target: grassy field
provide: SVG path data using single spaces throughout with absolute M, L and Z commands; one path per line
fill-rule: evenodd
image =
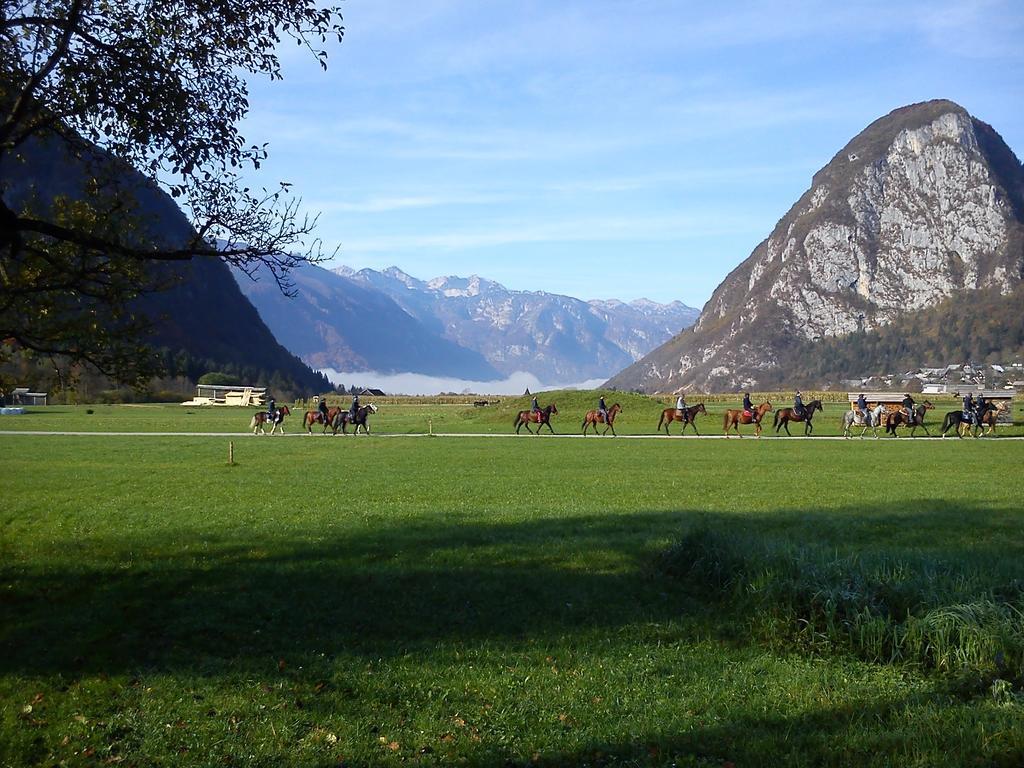
M 1022 444 L 1016 441 L 495 440 L 484 438 L 235 440 L 236 466 L 226 465 L 227 438 L 175 436 L 5 436 L 0 443 L 0 765 L 696 765 L 1020 765 L 1024 760 L 1024 533 L 1020 508 Z M 237 432 L 240 412 L 159 407 L 54 408 L 0 420 L 0 429 Z M 374 430 L 414 433 L 425 416 L 437 431 L 508 432 L 516 403 L 492 408 L 418 405 L 382 409 Z M 636 432 L 654 432 L 640 397 L 622 415 L 640 411 Z M 593 398 L 565 394 L 566 418 Z
M 26 430 L 186 432 L 245 432 L 254 409 L 218 407 L 190 408 L 177 405 L 95 405 L 30 408 L 24 416 L 0 418 L 0 430 Z M 428 398 L 388 398 L 380 403 L 378 414 L 370 417 L 371 431 L 383 434 L 464 433 L 512 434 L 517 411 L 530 409 L 529 397 L 504 398 L 486 407 L 475 407 L 469 402 L 436 402 Z M 656 435 L 661 411 L 668 406 L 667 400 L 620 392 L 604 392 L 608 406 L 618 401 L 623 408 L 614 425 L 616 432 L 625 435 Z M 598 392 L 559 391 L 538 394 L 542 406 L 555 402 L 559 412 L 552 417 L 553 430 L 560 434 L 580 434 L 584 414 L 596 406 Z M 722 435 L 724 409 L 741 407 L 739 400 L 717 397 L 706 403 L 707 414 L 697 415 L 697 427 L 702 435 Z M 841 421 L 849 403 L 828 401 L 823 412 L 814 415 L 814 435 L 833 436 L 842 434 Z M 958 407 L 952 397 L 932 398 L 935 409 L 928 412 L 926 426 L 937 435 L 945 413 Z M 1024 436 L 1024 403 L 1015 404 L 1013 426 L 998 426 L 997 435 Z M 305 404 L 297 404 L 284 424 L 289 434 L 301 431 Z M 790 407 L 792 398 L 782 400 L 772 393 L 774 407 Z M 765 437 L 776 434 L 772 426 L 772 413 L 765 420 Z M 803 436 L 803 425 L 791 425 L 792 436 Z M 752 425 L 740 426 L 742 435 L 753 436 Z M 670 425 L 671 435 L 680 435 L 680 422 Z M 753 398 L 758 404 L 766 398 L 762 395 Z M 349 405 L 340 399 L 330 404 Z M 901 428 L 900 435 L 907 435 L 907 429 Z M 702 402 L 694 397 L 689 404 Z

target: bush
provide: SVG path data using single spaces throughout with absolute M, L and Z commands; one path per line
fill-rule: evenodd
M 944 675 L 963 692 L 981 693 L 1000 679 L 1018 688 L 1024 687 L 1024 595 L 1020 582 L 986 586 L 982 572 L 961 563 L 959 567 L 928 557 L 900 560 L 881 557 L 869 561 L 854 557 L 836 558 L 814 548 L 772 547 L 748 537 L 698 527 L 656 557 L 655 570 L 743 613 L 754 637 L 779 650 L 798 649 L 814 653 L 848 653 L 872 663 L 906 663 Z

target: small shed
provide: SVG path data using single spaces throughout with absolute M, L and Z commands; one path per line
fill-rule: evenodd
M 43 392 L 32 392 L 26 387 L 17 387 L 11 390 L 11 404 L 14 405 L 26 406 L 47 405 L 48 394 Z
M 266 388 L 230 385 L 213 385 L 199 384 L 196 388 L 196 396 L 182 405 L 190 406 L 213 405 L 263 407 L 266 403 Z

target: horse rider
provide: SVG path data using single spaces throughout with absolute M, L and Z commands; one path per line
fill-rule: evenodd
M 356 419 L 356 415 L 359 408 L 359 398 L 358 394 L 354 394 L 352 400 L 349 411 L 349 418 L 351 423 L 355 423 Z
M 743 409 L 745 412 L 749 412 L 751 418 L 754 418 L 755 410 L 751 400 L 749 392 L 745 392 L 743 398 Z
M 867 402 L 864 394 L 860 393 L 856 402 L 856 408 L 860 415 L 862 423 L 867 423 L 867 417 L 868 411 Z
M 273 396 L 270 396 L 268 400 L 267 411 L 268 415 L 268 419 L 273 425 L 276 415 L 276 401 Z
M 971 392 L 968 392 L 963 398 L 963 406 L 962 419 L 969 424 L 974 424 L 976 416 L 975 410 L 976 406 Z
M 318 410 L 323 422 L 325 426 L 329 424 L 328 413 L 328 409 L 326 401 L 326 398 L 321 398 L 318 405 Z
M 805 408 L 802 398 L 801 391 L 797 390 L 794 397 L 794 403 L 793 410 L 795 415 L 800 418 L 803 418 L 805 413 Z
M 904 399 L 901 404 L 907 417 L 907 421 L 908 425 L 913 425 L 915 421 L 914 410 L 915 402 L 909 393 L 905 393 Z
M 603 395 L 599 397 L 598 411 L 602 418 L 604 423 L 608 424 L 608 412 Z
M 975 424 L 980 425 L 988 409 L 992 407 L 982 394 L 979 394 L 976 407 L 976 419 Z
M 541 410 L 539 406 L 537 397 L 533 396 L 531 404 L 531 414 L 535 413 L 540 417 Z
M 684 396 L 681 392 L 677 397 L 676 405 L 677 417 L 681 420 L 685 422 L 686 417 L 685 414 L 686 405 Z

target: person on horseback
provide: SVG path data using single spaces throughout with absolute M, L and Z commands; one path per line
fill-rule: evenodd
M 803 418 L 805 413 L 805 407 L 802 398 L 801 391 L 797 390 L 794 397 L 793 413 L 799 418 Z
M 535 413 L 539 415 L 541 412 L 539 405 L 537 396 L 533 396 L 531 404 L 531 414 Z
M 677 415 L 681 420 L 685 420 L 685 413 L 686 405 L 684 396 L 681 392 L 677 397 L 676 406 Z
M 599 397 L 598 409 L 597 409 L 602 418 L 602 419 L 605 424 L 609 423 L 608 420 L 608 412 L 603 395 Z
M 324 424 L 327 425 L 329 421 L 328 416 L 328 407 L 326 402 L 326 398 L 320 398 L 318 406 L 318 410 Z
M 979 394 L 976 406 L 975 415 L 975 424 L 980 426 L 981 425 L 986 413 L 991 407 L 983 395 Z
M 356 415 L 359 408 L 359 398 L 358 393 L 353 395 L 352 402 L 350 406 L 349 413 L 349 419 L 353 424 L 356 420 Z
M 754 407 L 750 398 L 750 393 L 745 391 L 743 399 L 743 411 L 750 413 L 750 418 L 754 418 Z
M 267 411 L 268 415 L 267 419 L 273 424 L 275 419 L 276 413 L 276 401 L 272 395 L 268 399 Z
M 864 394 L 860 393 L 856 402 L 856 409 L 859 413 L 859 417 L 862 423 L 866 423 L 868 410 L 866 399 Z
M 974 401 L 972 392 L 968 392 L 963 398 L 962 419 L 969 424 L 974 424 L 976 415 L 975 411 L 976 405 Z
M 904 398 L 901 404 L 907 418 L 907 424 L 913 427 L 915 420 L 914 412 L 915 402 L 909 393 L 905 393 Z

